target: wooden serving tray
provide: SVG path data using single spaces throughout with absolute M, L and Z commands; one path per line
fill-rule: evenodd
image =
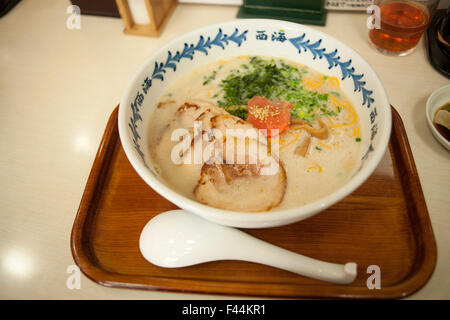
M 120 143 L 117 124 L 118 110 L 116 107 L 109 120 L 89 177 L 74 224 L 71 237 L 71 249 L 75 261 L 85 275 L 99 284 L 114 287 L 220 294 L 300 298 L 400 298 L 411 294 L 422 287 L 430 277 L 435 267 L 437 254 L 434 237 L 417 172 L 402 121 L 398 113 L 392 108 L 393 128 L 389 149 L 373 174 L 361 187 L 342 201 L 323 212 L 298 223 L 269 229 L 244 229 L 251 235 L 292 251 L 329 262 L 342 263 L 353 261 L 358 264 L 358 276 L 354 283 L 347 285 L 338 285 L 304 277 L 263 265 L 239 261 L 219 261 L 175 269 L 162 268 L 151 264 L 144 259 L 139 250 L 140 232 L 148 221 L 157 214 L 177 207 L 151 189 L 137 174 L 128 161 Z M 368 289 L 366 283 L 371 274 L 366 272 L 370 265 L 379 265 L 381 272 L 381 289 Z

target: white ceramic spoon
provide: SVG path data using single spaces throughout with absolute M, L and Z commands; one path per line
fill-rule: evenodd
M 140 250 L 146 260 L 158 266 L 170 268 L 184 267 L 210 261 L 221 260 L 240 260 L 254 262 L 272 266 L 308 277 L 340 284 L 347 284 L 353 282 L 357 274 L 357 263 L 348 263 L 344 265 L 330 263 L 310 258 L 281 248 L 253 237 L 239 230 L 233 228 L 215 224 L 188 212 L 181 210 L 173 210 L 158 215 L 149 221 L 142 231 L 140 238 Z

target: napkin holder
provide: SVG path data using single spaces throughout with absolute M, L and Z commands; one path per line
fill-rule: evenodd
M 138 1 L 128 0 L 116 0 L 120 15 L 125 25 L 124 33 L 128 34 L 146 36 L 155 37 L 159 36 L 165 24 L 176 6 L 176 0 L 142 0 Z
M 324 7 L 324 0 L 244 0 L 243 4 L 240 8 L 237 15 L 240 18 L 264 18 L 286 20 L 304 24 L 319 25 L 325 25 L 326 17 L 326 11 Z

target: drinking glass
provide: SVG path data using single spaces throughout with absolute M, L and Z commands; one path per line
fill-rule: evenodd
M 374 28 L 369 31 L 369 42 L 379 51 L 386 54 L 398 56 L 403 56 L 412 53 L 415 49 L 424 31 L 429 24 L 440 0 L 407 1 L 397 0 L 375 0 L 373 3 L 379 7 L 378 13 L 380 18 L 378 28 Z

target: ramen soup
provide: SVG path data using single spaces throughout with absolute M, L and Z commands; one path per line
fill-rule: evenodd
M 221 60 L 200 67 L 175 81 L 161 97 L 150 119 L 148 136 L 152 167 L 164 182 L 179 193 L 189 198 L 214 207 L 236 211 L 255 212 L 293 208 L 313 202 L 330 194 L 347 182 L 360 165 L 361 140 L 359 119 L 351 103 L 342 90 L 338 78 L 324 75 L 308 67 L 290 61 L 266 57 L 254 57 L 240 56 L 229 60 Z

